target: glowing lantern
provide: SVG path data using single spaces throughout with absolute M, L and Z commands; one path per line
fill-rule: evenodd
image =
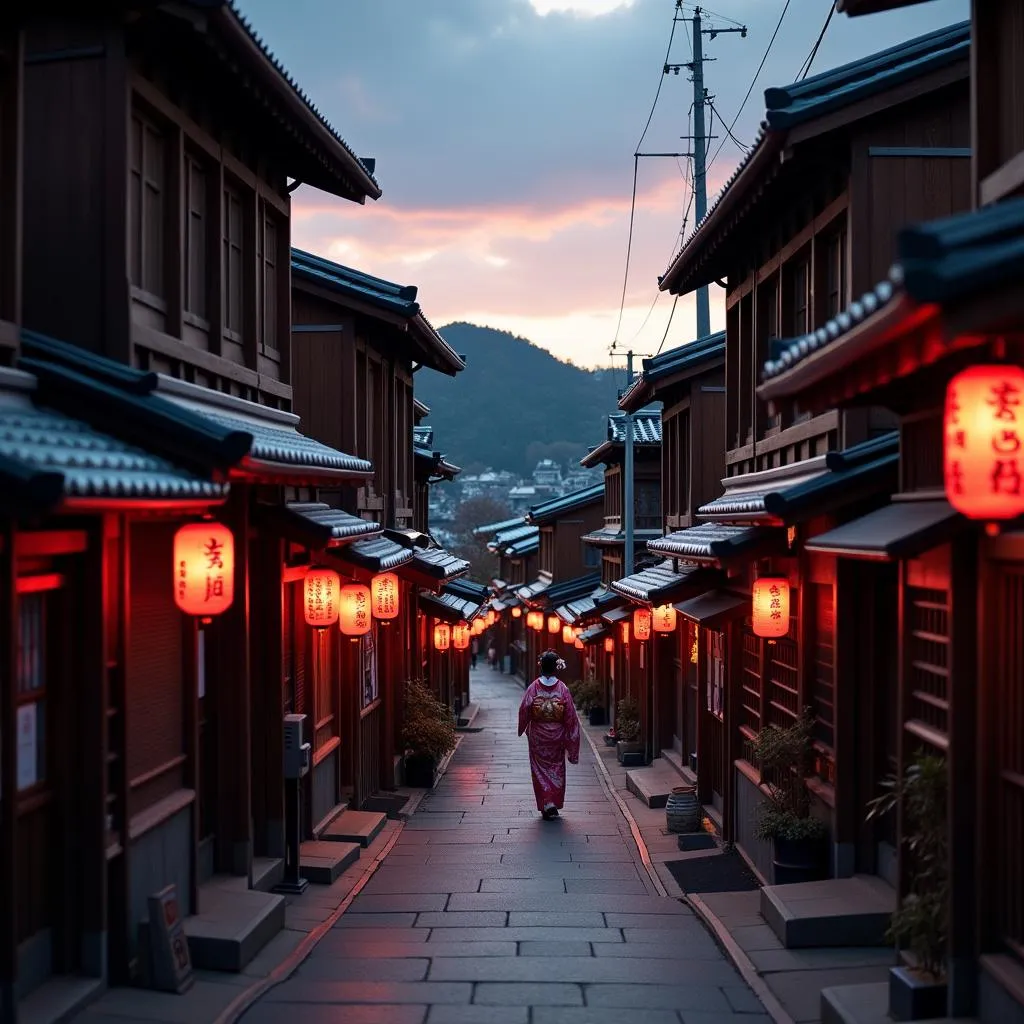
M 493 609 L 489 609 L 487 613 L 487 625 L 493 625 L 497 621 L 498 617 L 497 612 Z
M 946 391 L 944 461 L 946 498 L 955 509 L 971 519 L 998 520 L 1014 518 L 1024 513 L 1024 368 L 1012 365 L 973 366 L 956 375 L 949 383 Z
M 633 614 L 633 632 L 636 639 L 642 641 L 650 640 L 651 631 L 652 617 L 650 610 L 646 608 L 636 608 Z
M 543 629 L 544 625 L 543 613 L 532 611 L 528 614 L 527 623 L 529 627 L 539 632 Z
M 511 616 L 516 619 L 520 618 L 522 614 L 522 611 L 520 607 L 516 606 L 511 609 Z
M 614 638 L 609 637 L 604 640 L 604 651 L 607 653 L 613 653 L 615 645 L 614 642 Z
M 440 652 L 446 651 L 449 649 L 451 637 L 451 628 L 446 624 L 441 623 L 436 625 L 433 632 L 434 648 Z
M 369 587 L 359 584 L 348 584 L 340 589 L 340 627 L 343 634 L 353 639 L 368 634 L 372 626 L 371 608 L 371 596 Z
M 472 633 L 477 636 L 482 635 L 485 628 L 485 622 L 483 618 L 478 618 L 474 620 L 472 627 Z
M 576 649 L 582 650 L 584 648 L 584 644 L 582 640 L 577 636 L 574 641 L 574 645 Z
M 788 580 L 783 577 L 762 577 L 754 582 L 752 598 L 752 623 L 754 632 L 758 637 L 775 638 L 786 636 L 789 630 L 790 610 L 790 593 Z
M 399 581 L 398 576 L 392 573 L 384 573 L 373 577 L 370 585 L 372 601 L 372 612 L 373 618 L 385 621 L 395 619 L 399 613 Z
M 675 631 L 677 620 L 677 613 L 675 608 L 671 604 L 666 604 L 655 608 L 653 611 L 653 627 L 657 632 L 664 633 L 669 633 Z
M 453 647 L 457 650 L 465 650 L 469 647 L 471 630 L 469 625 L 465 622 L 461 622 L 452 627 L 451 636 Z
M 192 616 L 207 617 L 222 613 L 230 607 L 233 601 L 234 573 L 234 558 L 233 535 L 227 527 L 217 522 L 209 521 L 182 526 L 175 534 L 173 549 L 176 605 L 185 613 Z
M 690 652 L 690 663 L 694 665 L 698 665 L 699 655 L 699 627 L 693 625 L 692 640 Z
M 306 623 L 315 628 L 325 628 L 333 625 L 339 619 L 339 608 L 338 599 L 340 587 L 340 579 L 338 574 L 332 570 L 313 566 L 307 573 L 304 580 L 304 603 Z
M 628 645 L 630 638 L 630 624 L 627 620 L 620 624 L 620 632 L 621 642 Z
M 572 643 L 575 638 L 574 632 L 571 626 L 565 625 L 562 629 L 562 639 L 564 643 Z
M 547 623 L 547 629 L 548 633 L 554 635 L 558 633 L 561 625 L 561 621 L 556 615 L 548 616 Z

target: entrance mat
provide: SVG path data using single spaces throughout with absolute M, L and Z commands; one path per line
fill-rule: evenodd
M 692 852 L 702 850 L 711 850 L 716 848 L 718 844 L 714 836 L 703 832 L 683 834 L 678 835 L 678 847 L 680 851 L 687 852 Z
M 760 884 L 741 856 L 733 849 L 717 854 L 711 854 L 706 857 L 666 862 L 665 864 L 684 893 L 707 893 L 753 891 L 761 888 Z

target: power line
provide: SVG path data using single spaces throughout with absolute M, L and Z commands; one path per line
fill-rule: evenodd
M 784 5 L 777 24 L 767 48 L 755 73 L 745 96 L 736 114 L 727 129 L 727 137 L 733 137 L 733 130 L 751 94 L 759 76 L 765 64 L 780 30 L 784 19 L 790 5 L 791 0 L 785 0 Z M 714 163 L 726 141 L 724 136 L 710 162 Z
M 736 137 L 728 126 L 726 126 L 727 135 L 741 150 L 745 150 L 745 145 L 738 139 Z M 720 113 L 714 105 L 713 101 L 709 97 L 709 104 L 714 114 L 718 116 L 719 122 L 724 125 L 724 119 Z
M 638 151 L 644 140 L 645 136 L 653 117 L 660 94 L 664 79 L 664 74 L 662 73 L 659 78 L 655 96 L 642 134 L 635 148 Z M 674 36 L 676 21 L 676 17 L 673 18 L 665 59 L 662 63 L 666 64 L 671 53 L 671 49 Z
M 798 80 L 802 81 L 807 77 L 817 53 L 829 26 L 831 20 L 835 12 L 835 5 L 834 0 L 831 1 L 827 16 L 822 29 L 808 57 L 805 61 L 798 76 Z
M 662 349 L 668 334 L 674 315 L 679 296 L 680 295 L 676 294 L 673 302 L 661 341 L 655 354 L 655 356 L 659 355 Z

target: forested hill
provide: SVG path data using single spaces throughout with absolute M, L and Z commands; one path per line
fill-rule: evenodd
M 435 428 L 435 447 L 466 470 L 488 466 L 527 475 L 541 458 L 549 457 L 564 465 L 570 459 L 578 460 L 588 447 L 605 439 L 607 414 L 616 407 L 617 388 L 623 385 L 623 375 L 604 370 L 589 371 L 564 362 L 527 340 L 502 331 L 465 323 L 452 323 L 438 331 L 467 362 L 467 369 L 453 378 L 425 369 L 416 372 L 415 395 L 432 409 L 427 422 Z

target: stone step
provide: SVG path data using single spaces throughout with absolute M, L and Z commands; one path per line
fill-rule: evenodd
M 320 833 L 319 840 L 334 842 L 356 843 L 365 849 L 373 840 L 382 830 L 387 820 L 386 814 L 376 811 L 343 810 Z
M 650 808 L 662 808 L 666 806 L 668 798 L 674 788 L 684 784 L 683 778 L 667 763 L 660 758 L 648 766 L 630 769 L 626 771 L 627 788 Z
M 285 863 L 284 858 L 254 857 L 252 873 L 253 877 L 252 888 L 264 892 L 272 892 L 276 885 L 280 883 L 284 876 Z
M 409 792 L 393 792 L 381 791 L 369 797 L 364 801 L 361 809 L 365 811 L 373 811 L 383 813 L 391 820 L 400 820 L 404 809 L 409 802 L 410 798 Z
M 888 993 L 889 987 L 887 982 L 873 983 L 828 987 L 822 990 L 820 1009 L 821 1024 L 892 1024 L 892 1019 L 888 1014 Z M 945 1017 L 918 1022 L 918 1024 L 954 1024 L 952 1018 Z M 957 1018 L 955 1024 L 978 1024 L 975 1019 Z
M 316 884 L 330 885 L 352 864 L 359 859 L 361 848 L 359 844 L 352 842 L 310 840 L 300 843 L 300 874 L 310 882 Z
M 848 878 L 762 887 L 760 899 L 760 914 L 786 948 L 881 946 L 886 944 L 884 937 L 891 915 L 896 908 L 896 893 L 883 879 L 868 875 L 858 875 Z
M 198 888 L 198 912 L 183 921 L 194 968 L 232 972 L 241 972 L 285 925 L 285 901 L 284 896 L 247 889 L 246 878 L 217 876 Z
M 670 767 L 682 778 L 684 784 L 696 785 L 697 779 L 696 774 L 692 771 L 679 753 L 673 749 L 668 749 L 660 751 L 660 756 L 665 762 Z

